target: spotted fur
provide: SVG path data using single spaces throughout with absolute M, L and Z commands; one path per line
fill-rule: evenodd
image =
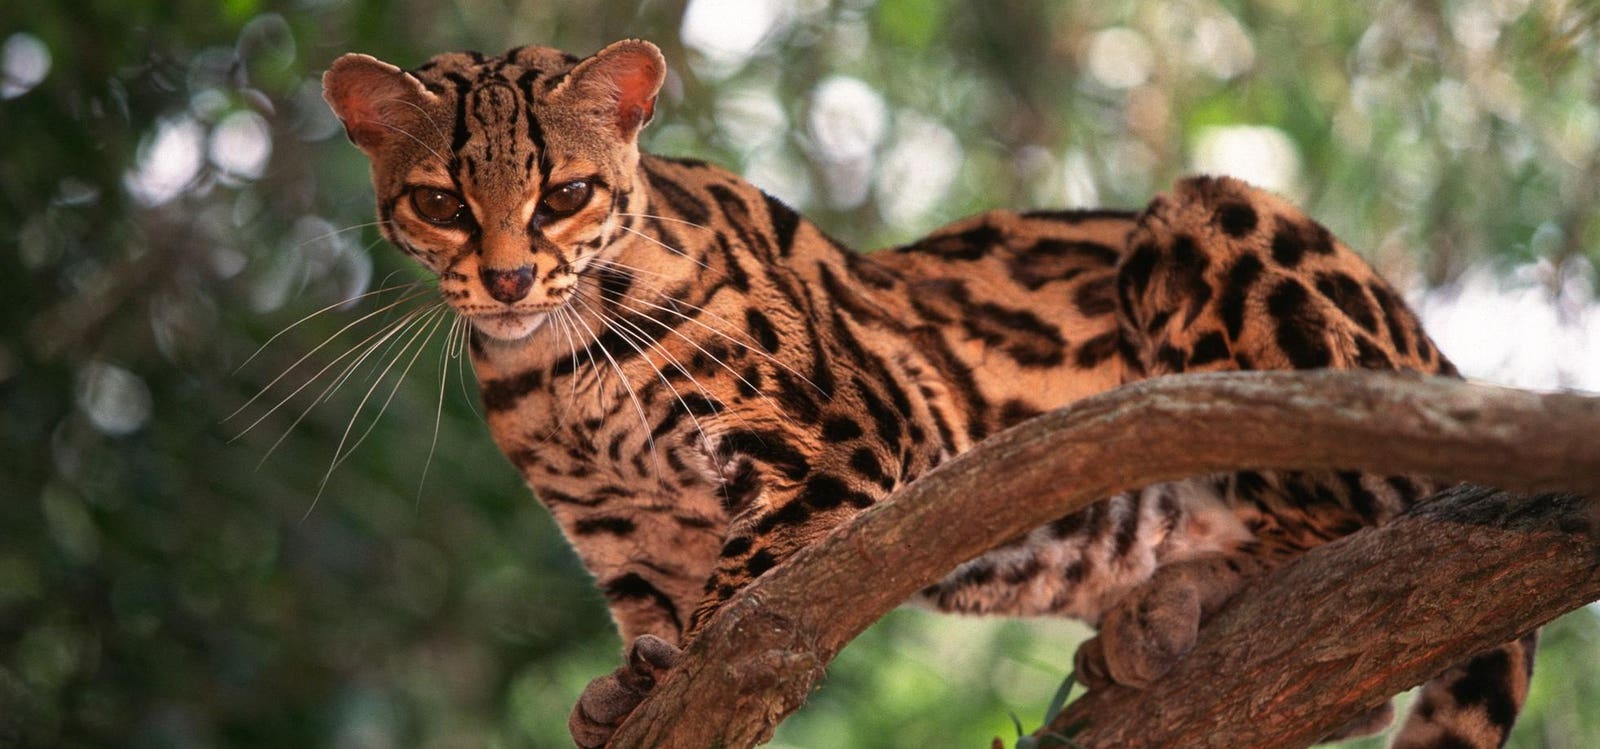
M 409 72 L 358 54 L 338 59 L 325 80 L 327 98 L 371 162 L 384 235 L 439 276 L 440 293 L 474 328 L 471 348 L 492 435 L 564 530 L 610 605 L 635 664 L 591 686 L 572 719 L 582 745 L 599 745 L 702 624 L 735 592 L 862 510 L 1000 429 L 1128 381 L 1181 372 L 1336 367 L 1454 373 L 1392 288 L 1320 225 L 1280 199 L 1230 179 L 1188 179 L 1141 211 L 991 212 L 953 224 L 906 246 L 862 255 L 841 246 L 787 206 L 725 170 L 700 162 L 640 155 L 635 135 L 651 117 L 666 63 L 649 43 L 625 40 L 583 60 L 549 48 L 442 55 Z M 1415 479 L 1346 473 L 1241 472 L 1158 485 L 1108 498 L 972 560 L 921 592 L 917 602 L 948 612 L 1074 616 L 1102 624 L 1102 635 L 1079 654 L 1089 677 L 1147 684 L 1185 652 L 1199 623 L 1249 579 L 1303 550 L 1402 513 L 1432 487 Z M 1533 644 L 1529 639 L 1475 659 L 1431 687 L 1397 745 L 1407 747 L 1499 746 L 1524 692 Z

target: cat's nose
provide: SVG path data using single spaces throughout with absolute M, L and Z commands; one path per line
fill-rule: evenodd
M 480 277 L 485 288 L 494 299 L 506 304 L 512 304 L 526 297 L 531 288 L 534 275 L 533 267 L 528 264 L 509 270 L 501 270 L 484 266 L 480 268 Z

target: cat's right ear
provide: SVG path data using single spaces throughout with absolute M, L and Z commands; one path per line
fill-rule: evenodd
M 405 137 L 406 124 L 417 116 L 419 108 L 434 98 L 417 78 L 397 67 L 368 55 L 352 53 L 340 56 L 323 76 L 323 96 L 344 126 L 349 139 L 369 156 L 375 156 L 385 143 L 397 137 Z

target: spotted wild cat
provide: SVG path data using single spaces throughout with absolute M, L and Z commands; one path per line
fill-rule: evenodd
M 371 162 L 383 235 L 438 276 L 439 293 L 474 326 L 471 352 L 493 438 L 560 524 L 602 590 L 629 649 L 629 664 L 589 685 L 569 721 L 579 746 L 600 747 L 710 614 L 738 590 L 856 513 L 1002 428 L 1128 381 L 1178 372 L 1333 367 L 1454 372 L 1394 291 L 1322 227 L 1283 201 L 1230 178 L 1189 178 L 1141 211 L 988 212 L 893 250 L 858 255 L 737 175 L 705 163 L 641 155 L 635 137 L 651 117 L 666 63 L 653 44 L 629 39 L 582 59 L 545 47 L 440 55 L 409 72 L 361 54 L 340 57 L 325 77 L 325 96 Z M 1158 679 L 1192 644 L 1198 624 L 1248 580 L 1305 549 L 1396 516 L 1431 489 L 1419 480 L 1371 475 L 1245 472 L 1162 484 L 1108 498 L 963 565 L 921 593 L 920 603 L 953 613 L 1079 616 L 1102 630 L 1077 656 L 1086 678 L 1142 685 Z M 1400 747 L 1493 747 L 1502 744 L 1526 690 L 1533 638 L 1489 652 L 1433 681 L 1395 742 Z

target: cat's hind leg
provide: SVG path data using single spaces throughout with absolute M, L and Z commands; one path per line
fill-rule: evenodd
M 1113 682 L 1142 689 L 1156 681 L 1194 647 L 1200 626 L 1247 583 L 1268 568 L 1260 557 L 1247 548 L 1234 551 L 1214 553 L 1162 566 L 1144 583 L 1112 605 L 1101 620 L 1099 634 L 1081 646 L 1075 659 L 1078 678 L 1091 687 Z
M 1412 369 L 1445 374 L 1453 373 L 1392 289 L 1356 254 L 1298 209 L 1279 198 L 1234 179 L 1201 177 L 1180 181 L 1169 194 L 1156 197 L 1136 219 L 1117 271 L 1117 316 L 1124 349 L 1134 355 L 1127 379 L 1183 373 L 1271 369 Z M 1107 678 L 1134 686 L 1149 684 L 1191 648 L 1201 623 L 1249 581 L 1301 551 L 1386 520 L 1408 507 L 1428 487 L 1412 480 L 1341 472 L 1245 471 L 1213 477 L 1219 499 L 1251 533 L 1253 542 L 1233 553 L 1173 562 L 1107 610 L 1100 637 L 1082 659 L 1091 667 L 1102 661 Z

